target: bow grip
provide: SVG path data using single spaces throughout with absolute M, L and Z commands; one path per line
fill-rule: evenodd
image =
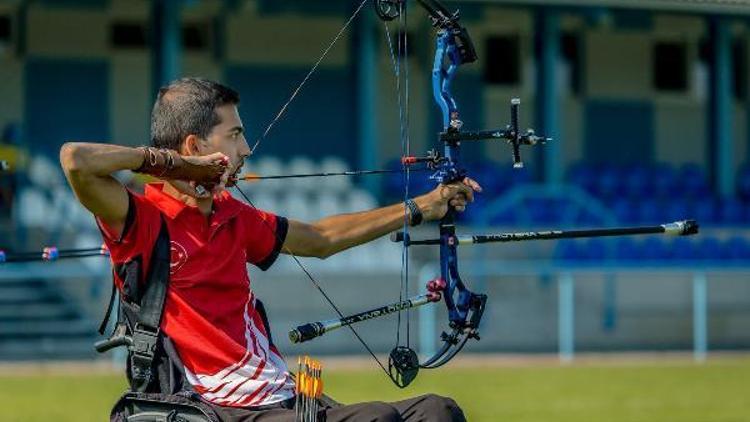
M 300 343 L 305 342 L 320 336 L 324 334 L 325 332 L 323 325 L 319 322 L 314 322 L 298 326 L 294 329 L 290 330 L 288 334 L 289 338 L 292 343 Z

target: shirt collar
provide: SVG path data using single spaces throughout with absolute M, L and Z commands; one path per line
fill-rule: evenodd
M 186 209 L 192 209 L 197 210 L 197 208 L 188 205 L 164 191 L 164 182 L 146 183 L 144 193 L 147 200 L 156 206 L 163 214 L 172 219 L 176 218 Z M 221 222 L 228 220 L 238 214 L 241 210 L 242 205 L 226 191 L 223 191 L 213 197 L 214 221 Z

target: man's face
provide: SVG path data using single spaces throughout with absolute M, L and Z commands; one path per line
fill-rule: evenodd
M 245 157 L 250 155 L 250 149 L 244 135 L 244 128 L 235 105 L 228 104 L 216 108 L 215 111 L 220 118 L 221 123 L 214 127 L 205 142 L 200 142 L 207 147 L 199 152 L 203 155 L 220 152 L 226 155 L 230 161 L 230 178 L 238 175 L 244 162 Z

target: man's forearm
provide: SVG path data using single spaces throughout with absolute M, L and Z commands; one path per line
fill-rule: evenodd
M 373 240 L 403 227 L 405 216 L 411 218 L 403 203 L 397 204 L 368 211 L 333 216 L 325 218 L 314 223 L 314 227 L 327 239 L 328 248 L 324 256 L 329 256 L 344 250 Z M 429 204 L 425 197 L 421 196 L 414 199 L 420 209 L 424 211 Z
M 108 144 L 86 143 L 73 142 L 64 144 L 61 151 L 61 163 L 66 173 L 84 173 L 93 176 L 108 176 L 117 171 L 138 169 L 143 162 L 144 156 L 142 150 L 134 148 Z

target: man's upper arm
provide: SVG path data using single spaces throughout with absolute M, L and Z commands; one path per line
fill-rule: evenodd
M 289 220 L 289 226 L 287 235 L 281 251 L 283 253 L 292 253 L 297 256 L 308 257 L 316 257 L 325 258 L 327 255 L 327 240 L 314 225 L 294 220 Z
M 285 240 L 288 236 L 289 226 L 289 222 L 286 218 L 252 208 L 247 206 L 241 216 L 243 223 L 244 230 L 242 232 L 247 242 L 245 248 L 247 262 L 255 265 L 263 270 L 268 269 L 274 263 L 284 246 Z

